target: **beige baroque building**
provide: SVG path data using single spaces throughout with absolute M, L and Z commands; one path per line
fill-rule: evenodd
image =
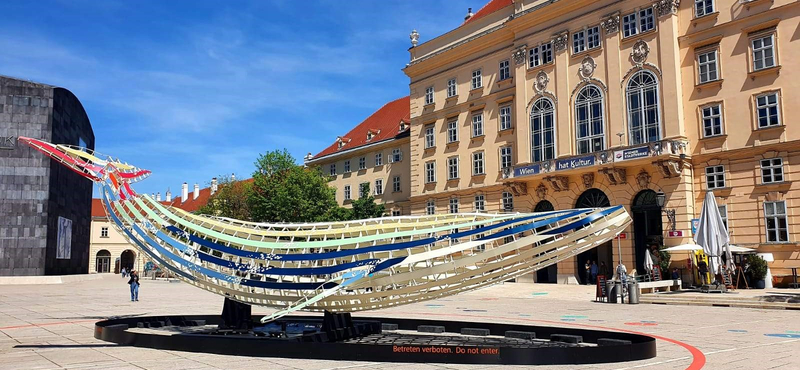
M 789 129 L 794 123 L 788 108 L 800 104 L 800 2 L 789 0 L 629 0 L 623 1 L 601 0 L 492 0 L 456 29 L 418 45 L 416 31 L 412 33 L 411 61 L 403 71 L 410 77 L 410 132 L 408 160 L 410 213 L 536 211 L 624 204 L 635 221 L 619 241 L 625 265 L 642 271 L 644 250 L 654 243 L 670 246 L 692 242 L 692 220 L 698 218 L 706 190 L 713 190 L 736 244 L 773 254 L 772 275 L 787 275 L 790 267 L 800 267 L 800 231 L 796 214 L 800 161 L 800 130 Z M 573 283 L 581 279 L 582 264 L 591 259 L 613 266 L 617 258 L 615 241 L 536 273 L 535 281 Z
M 366 185 L 376 201 L 385 205 L 388 214 L 395 215 L 411 214 L 408 204 L 410 193 L 410 161 L 408 157 L 410 120 L 409 113 L 409 97 L 404 97 L 387 103 L 346 134 L 337 138 L 334 143 L 315 156 L 310 155 L 305 158 L 305 164 L 311 166 L 319 166 L 323 173 L 330 175 L 330 185 L 336 189 L 336 200 L 345 207 L 349 206 L 351 201 L 362 196 L 362 184 Z
M 127 270 L 133 269 L 144 271 L 146 263 L 151 260 L 132 245 L 128 241 L 123 235 L 118 232 L 109 219 L 101 199 L 92 199 L 89 263 L 89 273 L 119 273 L 124 266 Z M 168 190 L 165 201 L 161 201 L 160 193 L 152 196 L 166 206 L 170 206 L 182 209 L 189 212 L 196 212 L 207 203 L 209 199 L 217 190 L 217 179 L 213 178 L 209 187 L 200 189 L 199 184 L 194 184 L 194 189 L 190 192 L 187 182 L 183 184 L 181 196 L 173 198 Z

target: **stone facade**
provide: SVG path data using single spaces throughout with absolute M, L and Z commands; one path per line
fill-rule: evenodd
M 0 76 L 0 145 L 0 243 L 0 275 L 8 276 L 77 274 L 88 272 L 88 259 L 92 184 L 88 181 L 28 146 L 17 143 L 16 138 L 22 136 L 40 139 L 51 142 L 85 146 L 94 149 L 94 134 L 88 118 L 79 100 L 67 89 Z M 59 216 L 72 221 L 71 250 L 69 259 L 56 259 Z

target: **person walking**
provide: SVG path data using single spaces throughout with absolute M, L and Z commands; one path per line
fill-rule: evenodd
M 123 267 L 120 272 L 121 272 L 122 279 L 123 278 L 127 277 L 126 276 L 126 269 L 127 268 Z
M 130 278 L 128 282 L 130 286 L 131 297 L 131 301 L 138 301 L 139 281 L 139 277 L 138 273 L 134 270 L 133 269 L 130 273 Z
M 598 270 L 598 266 L 596 263 L 596 261 L 592 261 L 591 268 L 590 266 L 591 280 L 592 284 L 595 284 L 597 280 Z
M 585 285 L 589 285 L 591 280 L 591 260 L 587 260 L 586 265 L 585 263 L 584 279 L 584 283 Z
M 702 286 L 710 283 L 708 280 L 708 267 L 707 263 L 703 260 L 700 260 L 697 265 L 698 265 L 698 272 L 700 276 Z

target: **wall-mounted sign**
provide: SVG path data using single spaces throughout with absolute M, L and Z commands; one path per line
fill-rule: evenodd
M 668 237 L 673 238 L 678 237 L 682 237 L 684 236 L 684 232 L 681 230 L 677 230 L 673 231 L 669 231 L 668 233 Z
M 691 221 L 692 229 L 692 233 L 693 235 L 696 234 L 699 224 L 700 219 L 692 219 Z
M 623 161 L 645 157 L 649 156 L 650 152 L 649 146 L 644 146 L 646 147 L 641 147 L 614 151 L 614 161 L 617 162 Z
M 540 165 L 538 164 L 532 164 L 534 165 L 530 165 L 522 167 L 515 168 L 514 173 L 514 177 L 519 177 L 526 176 L 535 175 L 540 173 Z
M 618 234 L 616 238 L 615 236 L 615 239 L 626 240 L 628 235 L 627 234 L 626 232 L 621 232 L 623 233 Z
M 4 136 L 0 137 L 0 149 L 4 149 L 11 150 L 15 149 L 17 140 L 16 137 L 11 136 L 9 137 Z
M 555 161 L 555 170 L 564 170 L 583 167 L 595 165 L 595 158 L 594 154 L 589 156 L 569 159 L 564 159 Z

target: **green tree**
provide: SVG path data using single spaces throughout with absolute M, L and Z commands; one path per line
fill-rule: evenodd
M 374 197 L 371 194 L 369 188 L 369 183 L 362 183 L 360 186 L 360 197 L 352 202 L 352 214 L 350 219 L 354 220 L 381 217 L 385 214 L 385 206 L 382 204 L 377 204 Z
M 247 180 L 243 181 L 237 181 L 227 176 L 219 176 L 220 181 L 216 193 L 211 196 L 206 204 L 198 210 L 198 213 L 203 214 L 232 218 L 242 220 L 252 220 L 250 212 L 250 195 L 252 191 L 252 182 Z
M 256 169 L 253 175 L 253 188 L 249 198 L 250 210 L 252 220 L 258 222 L 320 222 L 327 221 L 331 217 L 343 217 L 343 212 L 334 209 L 338 207 L 335 197 L 335 189 L 328 185 L 328 178 L 322 174 L 319 168 L 306 168 L 297 165 L 293 157 L 285 150 L 269 152 L 260 156 L 255 164 Z

